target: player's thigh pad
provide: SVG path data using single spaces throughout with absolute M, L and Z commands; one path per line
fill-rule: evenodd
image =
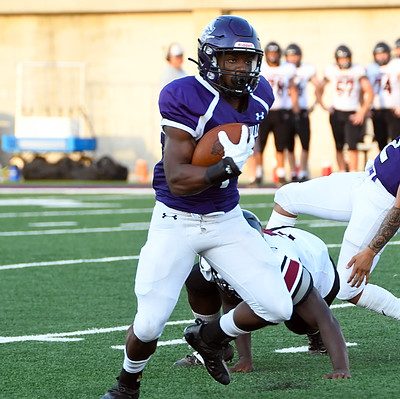
M 223 226 L 219 226 L 221 239 L 221 245 L 205 251 L 203 255 L 210 264 L 236 291 L 258 316 L 270 322 L 278 323 L 289 319 L 292 313 L 292 301 L 281 274 L 279 262 L 265 241 L 257 231 L 250 227 L 244 218 L 240 214 L 240 217 L 232 219 Z
M 137 297 L 138 308 L 134 323 L 134 331 L 136 336 L 144 342 L 149 342 L 159 337 L 175 306 L 179 297 L 181 289 L 192 268 L 195 258 L 195 254 L 192 248 L 187 244 L 181 219 L 172 217 L 174 212 L 162 204 L 157 203 L 153 212 L 147 241 L 141 251 L 135 282 L 135 293 Z
M 353 191 L 352 196 L 353 207 L 350 220 L 344 235 L 344 239 L 361 248 L 366 247 L 375 235 L 383 221 L 389 210 L 394 206 L 395 198 L 382 187 L 379 181 L 373 182 L 365 173 L 362 184 L 356 186 Z
M 309 180 L 310 181 L 299 183 L 292 183 L 282 186 L 275 194 L 274 201 L 281 206 L 284 210 L 295 215 L 305 214 L 327 219 L 342 221 L 349 221 L 352 210 L 352 202 L 351 198 L 354 187 L 361 184 L 366 172 L 353 172 L 351 173 L 334 173 L 330 175 Z
M 361 248 L 344 239 L 341 248 L 338 263 L 337 269 L 339 276 L 340 282 L 340 286 L 337 298 L 341 300 L 349 300 L 353 298 L 359 294 L 363 290 L 365 286 L 364 282 L 358 287 L 351 287 L 351 285 L 347 283 L 353 268 L 347 269 L 346 266 L 351 258 L 360 251 Z M 374 257 L 371 272 L 375 267 L 379 260 L 380 256 L 379 254 Z
M 368 245 L 379 229 L 388 211 L 394 204 L 395 198 L 391 195 L 381 186 L 379 182 L 374 182 L 366 177 L 363 184 L 357 188 L 353 196 L 354 208 L 348 225 L 345 232 L 339 256 L 337 268 L 340 279 L 340 290 L 337 298 L 344 300 L 351 299 L 363 290 L 364 283 L 358 288 L 352 287 L 346 283 L 353 269 L 346 269 L 346 267 L 351 258 Z M 378 262 L 380 253 L 374 259 L 371 270 L 371 273 Z

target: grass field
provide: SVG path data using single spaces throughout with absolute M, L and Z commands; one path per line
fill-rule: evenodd
M 139 251 L 145 240 L 153 202 L 152 195 L 104 194 L 87 194 L 78 191 L 74 194 L 0 194 L 0 399 L 38 398 L 43 399 L 70 399 L 99 398 L 114 382 L 122 363 L 125 330 L 132 320 L 135 312 L 133 285 Z M 355 345 L 348 347 L 353 379 L 340 381 L 322 380 L 322 374 L 330 370 L 329 357 L 313 356 L 306 353 L 279 353 L 274 350 L 306 345 L 304 337 L 294 335 L 281 326 L 267 328 L 254 333 L 253 344 L 256 371 L 249 374 L 235 374 L 230 386 L 222 386 L 211 379 L 203 368 L 181 369 L 172 366 L 175 360 L 189 353 L 187 345 L 180 343 L 183 329 L 192 316 L 183 291 L 181 298 L 164 332 L 160 340 L 166 345 L 160 346 L 145 370 L 141 398 L 201 399 L 320 398 L 398 398 L 400 389 L 399 322 L 357 307 L 337 307 L 332 310 L 341 324 L 347 342 Z M 400 296 L 399 236 L 395 236 L 383 255 L 371 280 Z M 303 217 L 298 226 L 317 234 L 330 246 L 333 259 L 337 258 L 344 225 Z M 241 206 L 253 211 L 264 221 L 269 217 L 272 205 L 272 195 L 242 195 Z

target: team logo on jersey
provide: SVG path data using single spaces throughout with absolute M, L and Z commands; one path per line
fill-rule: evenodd
M 263 120 L 265 116 L 265 113 L 263 112 L 258 112 L 255 114 L 257 122 L 259 120 Z

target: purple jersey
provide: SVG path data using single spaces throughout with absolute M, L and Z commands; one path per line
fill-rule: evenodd
M 224 100 L 216 89 L 199 76 L 189 76 L 173 81 L 164 87 L 160 94 L 159 101 L 159 107 L 162 118 L 160 126 L 169 126 L 181 129 L 187 132 L 197 141 L 207 132 L 216 126 L 228 123 L 243 123 L 249 126 L 251 135 L 257 136 L 259 124 L 266 116 L 274 100 L 271 87 L 265 79 L 261 77 L 257 89 L 249 95 L 247 110 L 240 113 Z M 156 193 L 156 199 L 169 207 L 182 211 L 200 214 L 204 214 L 221 211 L 229 212 L 239 203 L 239 193 L 237 187 L 237 178 L 230 179 L 227 186 L 219 184 L 213 186 L 198 194 L 187 196 L 176 196 L 171 193 L 166 181 L 162 158 L 155 166 L 154 170 L 153 187 Z M 165 134 L 161 132 L 162 151 L 164 151 Z
M 387 191 L 396 197 L 397 192 L 400 184 L 400 135 L 398 137 L 385 146 L 380 153 L 374 160 L 374 166 L 376 174 L 376 178 L 378 178 Z

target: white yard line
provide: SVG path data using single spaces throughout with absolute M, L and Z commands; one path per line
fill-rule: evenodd
M 342 303 L 340 304 L 335 304 L 330 306 L 331 309 L 339 309 L 344 308 L 357 306 L 351 303 Z
M 144 231 L 148 230 L 149 226 L 149 222 L 140 222 L 136 223 L 132 223 L 127 227 L 106 227 L 88 228 L 66 229 L 59 229 L 39 230 L 17 231 L 8 231 L 0 232 L 0 237 L 32 236 L 49 235 L 79 234 L 98 233 L 109 233 L 127 231 Z
M 44 341 L 42 342 L 50 341 L 65 342 L 69 340 L 77 341 L 79 339 L 66 337 L 77 337 L 82 336 L 109 333 L 121 331 L 125 331 L 129 328 L 128 324 L 123 326 L 121 326 L 106 328 L 96 328 L 84 330 L 75 331 L 71 332 L 51 333 L 42 334 L 36 335 L 14 336 L 10 337 L 0 336 L 0 344 L 17 342 L 36 341 Z M 194 322 L 191 320 L 179 320 L 177 321 L 171 321 L 166 323 L 166 325 L 186 325 Z
M 308 352 L 308 346 L 302 346 L 298 347 L 293 347 L 278 349 L 275 350 L 276 353 L 297 353 Z M 348 347 L 357 346 L 357 343 L 346 342 L 346 346 Z
M 54 266 L 65 265 L 79 264 L 90 263 L 108 263 L 122 261 L 135 260 L 140 259 L 138 255 L 134 256 L 125 256 L 111 257 L 88 259 L 72 259 L 68 260 L 48 261 L 40 262 L 22 263 L 3 265 L 0 266 L 0 270 L 6 270 L 26 268 L 35 267 Z
M 153 208 L 132 208 L 130 209 L 104 209 L 98 210 L 66 211 L 40 211 L 20 212 L 16 212 L 0 213 L 0 218 L 8 218 L 31 217 L 42 217 L 75 216 L 83 216 L 96 215 L 96 216 L 120 214 L 134 214 L 151 213 L 153 210 Z
M 78 223 L 75 221 L 60 221 L 58 222 L 32 222 L 27 224 L 31 227 L 59 227 L 76 226 Z

